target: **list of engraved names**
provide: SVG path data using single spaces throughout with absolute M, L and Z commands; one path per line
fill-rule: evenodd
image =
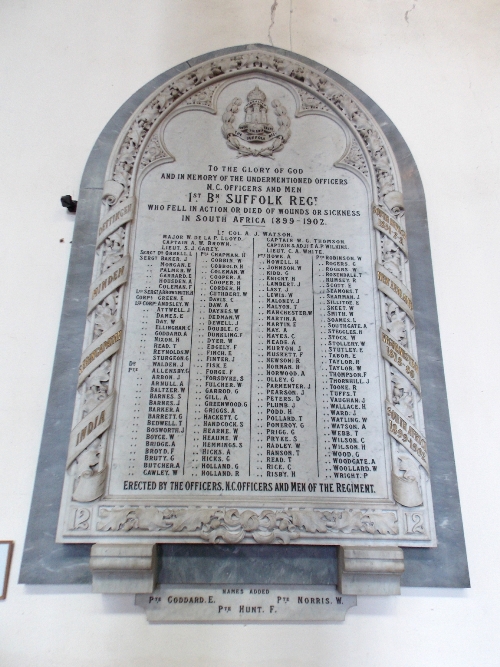
M 378 298 L 375 282 L 375 253 L 368 198 L 360 179 L 345 170 L 331 169 L 329 178 L 260 158 L 238 166 L 207 163 L 191 174 L 175 164 L 154 168 L 143 181 L 133 233 L 132 270 L 121 364 L 110 493 L 181 497 L 184 492 L 213 496 L 254 496 L 258 503 L 266 495 L 387 498 L 383 405 L 385 394 L 379 377 L 383 371 L 378 350 Z

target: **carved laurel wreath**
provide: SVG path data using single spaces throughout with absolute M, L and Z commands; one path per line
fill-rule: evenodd
M 290 136 L 290 119 L 287 114 L 286 108 L 277 100 L 273 100 L 271 103 L 277 117 L 278 125 L 276 135 L 271 144 L 259 149 L 253 148 L 246 143 L 242 143 L 236 135 L 234 124 L 236 118 L 236 114 L 239 110 L 242 100 L 236 97 L 231 101 L 222 117 L 223 124 L 222 128 L 222 132 L 227 141 L 227 145 L 232 149 L 237 150 L 239 155 L 244 157 L 251 156 L 272 157 L 273 153 L 282 150 Z

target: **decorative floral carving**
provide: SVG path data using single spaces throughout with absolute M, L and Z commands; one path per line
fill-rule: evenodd
M 386 316 L 386 328 L 393 337 L 402 345 L 407 346 L 408 344 L 406 318 L 406 313 L 395 304 L 390 298 L 385 298 Z
M 141 166 L 145 167 L 151 163 L 166 156 L 165 152 L 161 146 L 157 135 L 154 135 L 150 140 L 144 153 L 141 162 Z
M 84 387 L 83 407 L 82 418 L 92 411 L 97 405 L 108 397 L 111 361 L 108 359 L 92 372 L 85 382 Z
M 204 107 L 215 110 L 213 104 L 213 100 L 215 93 L 219 87 L 219 84 L 215 84 L 217 85 L 208 86 L 204 88 L 196 93 L 190 96 L 185 102 L 183 106 L 192 107 Z
M 124 257 L 124 253 L 125 227 L 120 227 L 106 239 L 102 256 L 101 273 L 108 269 Z
M 313 110 L 316 111 L 320 110 L 327 112 L 331 112 L 331 109 L 314 95 L 300 88 L 295 88 L 298 94 L 301 102 L 301 107 L 299 112 L 305 112 Z
M 363 153 L 357 141 L 352 140 L 350 148 L 347 154 L 340 162 L 352 167 L 361 173 L 365 178 L 369 179 L 369 170 Z
M 101 531 L 119 532 L 140 531 L 180 533 L 190 533 L 210 543 L 238 543 L 247 538 L 252 538 L 259 544 L 283 543 L 288 544 L 292 540 L 299 539 L 305 533 L 357 533 L 389 535 L 399 534 L 397 513 L 392 511 L 347 510 L 327 511 L 305 509 L 263 510 L 258 514 L 251 510 L 240 511 L 236 509 L 204 508 L 188 508 L 174 509 L 142 506 L 136 507 L 125 507 L 100 507 L 97 529 Z
M 415 424 L 414 403 L 414 398 L 413 389 L 411 385 L 402 374 L 393 367 L 391 369 L 392 402 L 407 419 Z
M 101 304 L 100 304 L 95 308 L 94 331 L 94 339 L 100 336 L 105 331 L 115 324 L 119 318 L 117 313 L 118 309 L 118 303 L 119 299 L 117 290 L 106 297 Z
M 397 245 L 386 235 L 381 235 L 381 246 L 382 264 L 390 273 L 399 279 L 401 278 L 401 260 L 402 262 L 401 252 Z
M 335 528 L 340 532 L 346 533 L 359 532 L 374 534 L 378 533 L 383 535 L 396 534 L 399 532 L 397 515 L 395 512 L 387 512 L 349 509 L 349 510 L 331 512 L 335 522 Z

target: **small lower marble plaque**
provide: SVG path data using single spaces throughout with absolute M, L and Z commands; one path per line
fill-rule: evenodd
M 198 586 L 182 585 L 172 586 L 166 585 L 159 588 L 154 594 L 148 595 L 140 594 L 136 596 L 136 605 L 144 607 L 149 623 L 262 623 L 327 622 L 344 621 L 348 610 L 357 604 L 357 597 L 352 595 L 341 595 L 334 586 L 284 586 L 212 585 Z

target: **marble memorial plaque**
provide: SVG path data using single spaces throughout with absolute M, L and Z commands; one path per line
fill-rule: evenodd
M 148 622 L 155 623 L 203 622 L 214 623 L 260 623 L 329 622 L 344 621 L 348 610 L 358 603 L 355 595 L 341 595 L 334 586 L 228 586 L 208 585 L 195 587 L 187 586 L 162 586 L 152 595 L 136 595 L 136 605 L 145 608 Z
M 436 544 L 420 383 L 400 175 L 388 141 L 370 113 L 336 82 L 289 58 L 250 51 L 236 56 L 223 56 L 187 71 L 157 90 L 134 114 L 118 139 L 108 167 L 89 302 L 86 339 L 81 361 L 58 532 L 60 542 L 126 541 L 285 544 L 370 544 L 429 547 Z

